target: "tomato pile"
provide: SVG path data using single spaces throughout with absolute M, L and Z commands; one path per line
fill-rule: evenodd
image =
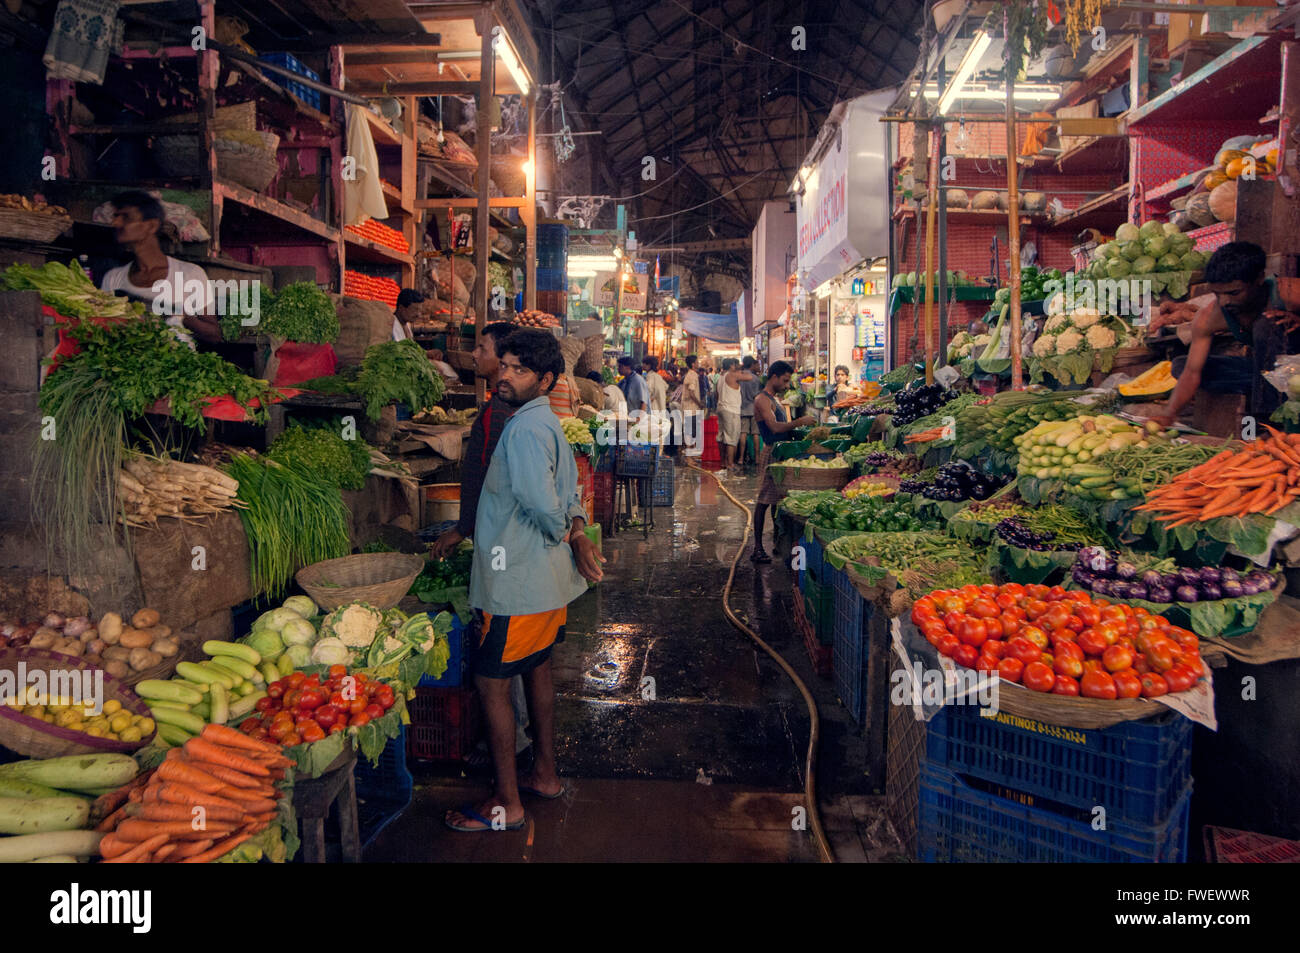
M 348 296 L 364 300 L 380 301 L 394 308 L 401 289 L 399 285 L 391 279 L 367 275 L 353 270 L 345 270 L 343 278 L 343 293 Z
M 360 225 L 345 225 L 344 229 L 381 245 L 403 253 L 409 252 L 410 247 L 403 233 L 380 223 L 373 219 L 368 219 Z
M 244 719 L 238 726 L 240 731 L 258 740 L 270 740 L 287 747 L 316 741 L 354 726 L 362 726 L 382 716 L 395 702 L 394 690 L 388 684 L 372 680 L 364 673 L 355 674 L 351 683 L 344 680 L 349 677 L 345 665 L 334 665 L 329 668 L 324 681 L 317 675 L 308 676 L 300 670 L 268 685 L 266 697 L 260 698 L 254 707 L 258 714 Z
M 996 673 L 1002 678 L 1038 692 L 1103 699 L 1151 698 L 1192 688 L 1203 672 L 1197 635 L 1141 608 L 1094 598 L 1087 592 L 1012 583 L 933 591 L 915 602 L 910 619 L 940 653 L 969 668 Z

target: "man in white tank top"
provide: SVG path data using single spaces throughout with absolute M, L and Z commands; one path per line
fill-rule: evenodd
M 728 472 L 738 471 L 737 451 L 740 443 L 741 429 L 741 382 L 754 380 L 754 375 L 741 369 L 739 362 L 734 358 L 727 358 L 724 362 L 718 385 L 718 441 L 722 462 L 728 468 Z

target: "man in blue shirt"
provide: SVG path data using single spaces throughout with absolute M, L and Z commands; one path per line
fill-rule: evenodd
M 636 419 L 649 409 L 649 395 L 646 383 L 631 357 L 625 356 L 618 359 L 619 372 L 623 377 L 620 387 L 623 391 L 627 402 L 629 419 Z
M 525 824 L 520 792 L 551 799 L 565 793 L 554 763 L 554 695 L 550 657 L 553 644 L 563 640 L 568 604 L 587 590 L 587 580 L 599 581 L 601 556 L 585 534 L 585 515 L 578 492 L 576 462 L 557 418 L 551 410 L 548 393 L 565 366 L 555 337 L 547 331 L 520 330 L 501 343 L 497 397 L 517 408 L 503 431 L 484 480 L 477 513 L 469 598 L 478 615 L 479 646 L 473 666 L 488 725 L 496 782 L 493 795 L 478 805 L 467 804 L 446 814 L 445 823 L 457 831 L 516 830 Z M 515 718 L 509 699 L 509 679 L 517 674 L 524 676 L 534 734 L 535 762 L 530 776 L 516 777 Z

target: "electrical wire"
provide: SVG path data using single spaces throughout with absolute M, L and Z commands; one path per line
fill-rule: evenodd
M 723 610 L 729 621 L 768 654 L 795 684 L 803 698 L 810 717 L 810 738 L 805 760 L 805 794 L 810 830 L 823 862 L 835 863 L 835 857 L 822 825 L 816 793 L 815 777 L 817 750 L 820 738 L 820 720 L 815 700 L 806 685 L 786 660 L 751 628 L 743 622 L 730 606 L 730 598 L 738 565 L 750 539 L 752 523 L 752 512 L 744 503 L 737 499 L 715 474 L 701 468 L 687 459 L 686 467 L 713 479 L 724 495 L 745 514 L 746 519 L 744 536 L 731 563 L 729 574 L 723 590 L 722 601 Z
M 628 221 L 635 222 L 640 222 L 661 220 L 708 206 L 729 196 L 757 179 L 774 171 L 780 170 L 765 169 L 760 171 L 726 192 L 720 193 L 714 198 L 694 206 L 661 215 L 636 218 Z

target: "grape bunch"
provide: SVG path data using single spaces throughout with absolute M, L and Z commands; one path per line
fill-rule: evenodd
M 1083 545 L 1077 542 L 1064 542 L 1054 543 L 1056 534 L 1049 532 L 1036 532 L 1028 528 L 1022 520 L 1012 517 L 1000 521 L 995 528 L 996 533 L 1005 542 L 1018 548 L 1042 552 L 1059 550 L 1076 551 Z

